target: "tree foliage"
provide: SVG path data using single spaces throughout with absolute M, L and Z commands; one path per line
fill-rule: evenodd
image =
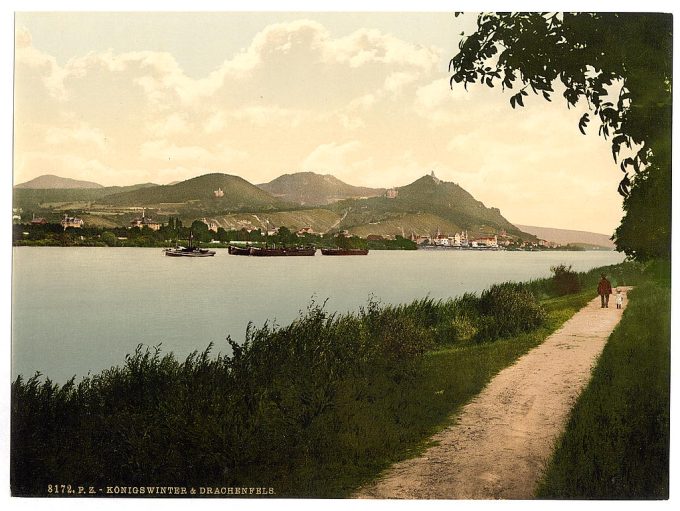
M 194 220 L 191 225 L 191 231 L 195 239 L 202 242 L 207 242 L 211 240 L 211 235 L 208 226 L 203 221 L 199 220 Z
M 611 143 L 612 155 L 624 174 L 617 191 L 624 196 L 625 215 L 614 236 L 617 248 L 638 259 L 668 256 L 670 247 L 672 72 L 672 18 L 670 14 L 654 13 L 484 13 L 479 15 L 475 33 L 461 40 L 459 53 L 450 60 L 451 85 L 478 83 L 513 91 L 510 100 L 511 108 L 522 107 L 530 92 L 550 101 L 560 92 L 569 107 L 582 106 L 584 99 L 588 109 L 579 120 L 578 128 L 584 135 L 592 119 L 598 123 L 598 133 Z

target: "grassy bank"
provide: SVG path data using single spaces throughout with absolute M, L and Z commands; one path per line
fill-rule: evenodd
M 277 496 L 344 497 L 393 462 L 423 448 L 423 442 L 445 423 L 452 412 L 479 392 L 494 374 L 543 340 L 593 296 L 593 289 L 558 297 L 553 283 L 537 281 L 527 284 L 500 284 L 478 295 L 467 294 L 455 300 L 439 301 L 424 299 L 400 307 L 371 302 L 356 314 L 335 315 L 315 303 L 293 323 L 284 327 L 249 328 L 243 346 L 231 342 L 233 355 L 213 357 L 207 352 L 193 354 L 184 361 L 141 347 L 121 365 L 60 387 L 39 377 L 17 379 L 12 386 L 11 486 L 14 495 L 45 495 L 47 484 L 68 480 L 90 485 L 132 485 L 255 486 L 274 487 Z M 589 275 L 578 275 L 587 284 Z
M 496 373 L 539 344 L 591 298 L 588 294 L 557 298 L 545 302 L 546 317 L 543 325 L 533 330 L 491 342 L 473 343 L 460 343 L 440 347 L 427 352 L 418 362 L 413 379 L 406 384 L 395 386 L 389 385 L 371 399 L 345 402 L 345 408 L 339 415 L 345 418 L 346 423 L 337 425 L 336 432 L 344 437 L 347 443 L 331 458 L 320 464 L 317 460 L 310 460 L 309 475 L 296 483 L 305 489 L 299 495 L 346 497 L 359 487 L 374 478 L 393 463 L 412 456 L 427 447 L 427 438 L 448 424 L 452 413 L 481 391 Z
M 630 293 L 630 303 L 621 321 L 610 338 L 601 356 L 590 383 L 579 399 L 571 414 L 565 433 L 560 441 L 555 455 L 537 492 L 538 498 L 580 499 L 668 499 L 669 486 L 670 400 L 670 287 L 668 279 L 653 278 Z

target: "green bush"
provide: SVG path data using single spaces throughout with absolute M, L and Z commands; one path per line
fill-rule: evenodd
M 441 325 L 437 329 L 437 338 L 440 344 L 460 344 L 465 343 L 475 338 L 479 329 L 478 325 L 479 317 L 474 320 L 468 315 L 454 315 L 451 319 L 443 321 Z
M 511 335 L 524 331 L 528 331 L 541 325 L 544 321 L 546 316 L 545 312 L 529 289 L 524 284 L 512 283 L 504 283 L 494 285 L 482 292 L 478 306 L 482 319 L 477 336 L 478 340 L 488 340 Z
M 118 240 L 116 236 L 113 232 L 107 231 L 106 231 L 101 234 L 101 241 L 107 246 L 113 247 L 118 245 Z
M 581 290 L 581 284 L 578 273 L 572 270 L 572 266 L 566 266 L 564 263 L 559 265 L 553 266 L 550 269 L 553 275 L 552 280 L 556 294 L 559 296 L 576 293 Z

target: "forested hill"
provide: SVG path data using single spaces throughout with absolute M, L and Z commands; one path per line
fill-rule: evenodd
M 220 173 L 211 173 L 168 185 L 145 184 L 128 187 L 115 187 L 84 189 L 14 189 L 14 207 L 22 207 L 24 218 L 45 217 L 51 221 L 67 213 L 87 216 L 87 222 L 94 225 L 110 225 L 113 221 L 125 226 L 139 207 L 146 207 L 152 217 L 177 216 L 187 223 L 197 219 L 210 218 L 224 228 L 257 228 L 275 212 L 289 212 L 293 215 L 278 215 L 280 222 L 292 222 L 289 227 L 311 227 L 318 232 L 346 230 L 359 236 L 380 235 L 385 236 L 434 235 L 439 230 L 444 236 L 467 230 L 471 236 L 503 234 L 527 240 L 536 240 L 535 236 L 522 231 L 504 218 L 499 209 L 485 205 L 456 183 L 443 181 L 432 175 L 426 175 L 405 186 L 390 190 L 356 187 L 343 182 L 332 176 L 309 173 L 287 174 L 259 187 L 238 176 Z M 239 216 L 245 213 L 251 214 L 252 219 Z M 273 191 L 269 194 L 263 187 Z
M 99 189 L 104 188 L 104 186 L 94 182 L 77 180 L 69 178 L 65 178 L 54 175 L 49 174 L 45 175 L 42 175 L 24 183 L 17 184 L 14 188 L 21 189 Z
M 346 214 L 342 224 L 348 228 L 366 224 L 374 226 L 388 223 L 394 229 L 403 230 L 407 235 L 415 223 L 415 217 L 422 218 L 426 215 L 429 219 L 425 228 L 431 234 L 439 225 L 449 231 L 453 229 L 471 231 L 475 233 L 491 233 L 505 231 L 509 234 L 530 239 L 535 237 L 523 232 L 503 217 L 499 209 L 486 206 L 457 184 L 440 180 L 432 175 L 426 175 L 408 185 L 394 189 L 393 198 L 386 196 L 357 200 L 348 200 L 335 204 L 333 208 Z M 416 234 L 428 234 L 428 232 L 416 232 Z
M 355 198 L 364 198 L 382 195 L 386 190 L 381 189 L 353 186 L 348 184 L 329 174 L 322 175 L 311 172 L 301 172 L 290 174 L 285 174 L 267 183 L 256 185 L 274 196 L 287 201 L 294 202 L 307 206 L 317 206 L 330 204 L 344 199 Z
M 204 175 L 171 185 L 164 185 L 111 195 L 102 198 L 98 201 L 103 204 L 122 206 L 150 206 L 167 203 L 194 203 L 195 208 L 204 208 L 207 212 L 229 210 L 254 210 L 261 209 L 266 210 L 279 207 L 283 207 L 286 203 L 264 191 L 240 177 L 232 175 L 217 173 Z

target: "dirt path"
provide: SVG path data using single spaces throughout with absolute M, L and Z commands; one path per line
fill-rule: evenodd
M 545 465 L 549 461 L 555 443 L 562 431 L 573 404 L 590 378 L 591 371 L 610 334 L 620 319 L 622 310 L 617 310 L 613 294 L 608 309 L 601 309 L 599 296 L 577 313 L 543 343 L 522 357 L 513 365 L 499 372 L 481 393 L 463 408 L 449 427 L 432 438 L 437 444 L 426 451 L 419 457 L 401 462 L 393 466 L 374 484 L 361 489 L 355 496 L 361 498 L 440 499 L 528 499 L 532 497 Z M 629 288 L 621 288 L 625 295 Z
M 331 230 L 337 227 L 346 217 L 349 211 L 350 210 L 346 210 L 340 219 L 339 219 L 332 225 L 328 228 L 326 232 Z

